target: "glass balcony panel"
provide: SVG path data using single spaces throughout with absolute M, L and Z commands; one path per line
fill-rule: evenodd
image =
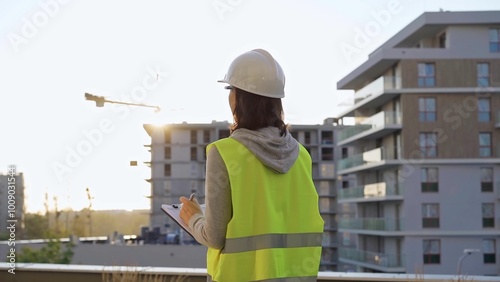
M 400 149 L 396 147 L 391 146 L 387 147 L 381 147 L 371 150 L 362 153 L 348 158 L 342 159 L 338 161 L 338 170 L 341 170 L 363 165 L 367 164 L 380 162 L 384 160 L 392 160 L 397 159 L 399 150 Z
M 374 252 L 364 251 L 356 249 L 350 248 L 339 248 L 339 256 L 340 258 L 352 260 L 368 264 L 371 264 L 383 267 L 391 268 L 398 267 L 404 267 L 405 263 L 404 262 L 404 256 L 400 255 L 392 254 L 387 254 Z
M 358 186 L 354 187 L 348 188 L 343 188 L 339 190 L 339 194 L 338 195 L 339 199 L 346 199 L 359 198 L 363 198 L 364 196 L 364 186 Z
M 342 229 L 364 230 L 383 231 L 403 231 L 403 219 L 399 218 L 341 218 L 339 221 L 339 228 Z
M 403 186 L 399 184 L 388 184 L 384 182 L 368 184 L 367 185 L 348 188 L 344 188 L 339 190 L 339 194 L 338 196 L 340 200 L 351 199 L 358 199 L 381 198 L 391 196 L 401 196 L 403 193 Z

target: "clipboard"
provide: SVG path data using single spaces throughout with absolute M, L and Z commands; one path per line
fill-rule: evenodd
M 188 225 L 185 224 L 182 220 L 179 215 L 181 204 L 174 204 L 170 205 L 166 204 L 161 204 L 161 209 L 171 218 L 182 228 L 189 234 L 193 236 L 190 231 Z M 200 207 L 201 207 L 203 214 L 205 210 L 205 204 L 201 204 Z

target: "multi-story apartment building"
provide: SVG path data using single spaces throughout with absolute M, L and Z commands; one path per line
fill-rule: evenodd
M 9 166 L 8 170 L 6 174 L 0 174 L 0 234 L 2 234 L 8 238 L 11 238 L 11 232 L 15 239 L 22 238 L 24 211 L 24 178 L 23 173 L 16 172 L 16 166 Z
M 166 203 L 177 203 L 180 196 L 195 192 L 199 200 L 203 203 L 204 191 L 206 152 L 206 146 L 212 142 L 229 136 L 229 122 L 213 122 L 209 124 L 170 124 L 159 127 L 147 124 L 143 126 L 151 138 L 151 144 L 147 145 L 151 152 L 151 209 L 150 226 L 160 228 L 160 234 L 183 233 L 175 223 L 161 211 L 160 206 Z M 325 222 L 321 268 L 320 270 L 337 270 L 337 262 L 336 187 L 337 183 L 335 175 L 335 161 L 340 158 L 341 153 L 334 145 L 336 131 L 343 126 L 335 124 L 333 119 L 326 119 L 323 125 L 291 125 L 291 134 L 310 151 L 313 163 L 313 179 L 318 191 L 320 210 Z M 181 241 L 187 238 L 185 234 L 181 236 Z
M 500 84 L 500 11 L 478 12 L 426 12 L 412 22 L 370 54 L 367 60 L 339 81 L 338 89 L 354 89 L 354 105 L 340 114 L 339 118 L 354 117 L 355 126 L 339 131 L 338 146 L 351 146 L 353 153 L 338 162 L 337 173 L 341 176 L 349 174 L 354 176 L 356 185 L 339 189 L 339 233 L 340 237 L 339 270 L 344 271 L 444 274 L 466 273 L 470 275 L 499 275 L 500 229 Z

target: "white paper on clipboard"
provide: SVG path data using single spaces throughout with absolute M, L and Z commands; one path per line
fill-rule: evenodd
M 181 204 L 170 205 L 166 204 L 161 204 L 161 209 L 179 225 L 187 232 L 192 236 L 192 235 L 187 224 L 185 224 L 179 215 Z M 201 208 L 203 213 L 204 213 L 205 209 L 205 204 L 200 205 Z

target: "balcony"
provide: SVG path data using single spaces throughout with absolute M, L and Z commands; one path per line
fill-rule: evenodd
M 406 271 L 405 269 L 404 256 L 400 255 L 392 254 L 387 254 L 374 252 L 364 251 L 352 248 L 339 248 L 339 260 L 344 262 L 353 264 L 369 268 L 376 270 L 385 272 L 389 272 L 402 273 Z
M 403 224 L 404 220 L 401 218 L 383 218 L 344 218 L 339 220 L 339 229 L 364 230 L 374 231 L 393 232 L 403 231 Z
M 401 89 L 401 77 L 396 77 L 380 77 L 362 88 L 356 91 L 354 95 L 355 103 L 357 103 L 367 98 L 379 96 L 388 90 L 392 90 Z
M 387 111 L 382 111 L 370 117 L 364 119 L 358 124 L 339 131 L 338 136 L 338 146 L 343 146 L 355 141 L 359 140 L 360 138 L 371 139 L 375 139 L 389 134 L 402 128 L 401 113 L 397 112 Z
M 400 184 L 393 184 L 391 185 L 384 182 L 377 183 L 369 184 L 366 185 L 348 188 L 340 189 L 339 192 L 339 203 L 358 202 L 385 201 L 396 200 L 403 200 L 403 186 Z
M 339 175 L 351 173 L 361 170 L 379 168 L 384 166 L 393 165 L 399 165 L 400 163 L 397 157 L 400 156 L 400 148 L 396 147 L 380 147 L 375 149 L 363 152 L 363 153 L 344 159 L 338 161 L 338 173 Z

